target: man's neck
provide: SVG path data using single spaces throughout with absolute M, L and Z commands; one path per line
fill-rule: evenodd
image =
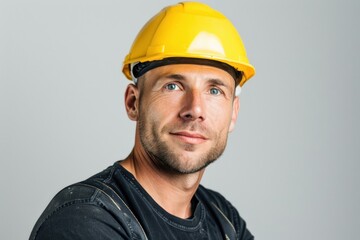
M 158 204 L 169 213 L 180 218 L 189 218 L 192 214 L 192 210 L 191 201 L 200 183 L 204 170 L 191 174 L 173 174 L 162 171 L 152 164 L 148 157 L 134 151 L 124 160 L 120 163 L 124 168 L 134 175 L 134 176 L 140 184 L 154 200 Z

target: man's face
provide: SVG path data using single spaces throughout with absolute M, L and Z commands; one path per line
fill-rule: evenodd
M 239 106 L 238 98 L 234 96 L 235 83 L 233 78 L 226 72 L 218 68 L 200 65 L 180 64 L 159 67 L 148 71 L 139 82 L 139 101 L 137 118 L 138 122 L 137 129 L 142 147 L 154 163 L 163 170 L 174 173 L 184 174 L 197 172 L 218 158 L 223 152 L 226 145 L 228 133 L 234 128 Z

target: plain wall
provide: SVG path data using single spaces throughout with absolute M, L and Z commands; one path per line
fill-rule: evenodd
M 360 235 L 360 149 L 359 44 L 360 2 L 356 0 L 293 0 L 211 1 L 204 1 L 230 18 L 240 33 L 247 49 L 249 59 L 257 71 L 255 77 L 245 84 L 241 94 L 241 108 L 236 129 L 229 137 L 227 150 L 219 160 L 208 168 L 201 184 L 221 192 L 235 205 L 257 239 L 280 240 L 320 239 L 325 240 L 358 239 Z M 53 196 L 63 187 L 91 176 L 114 162 L 127 156 L 133 145 L 135 124 L 126 117 L 123 100 L 124 90 L 128 82 L 121 72 L 122 62 L 136 34 L 147 20 L 165 6 L 177 2 L 164 0 L 100 1 L 79 0 L 73 1 L 56 1 L 38 0 L 30 1 L 0 0 L 0 190 L 0 239 L 27 239 L 35 222 Z

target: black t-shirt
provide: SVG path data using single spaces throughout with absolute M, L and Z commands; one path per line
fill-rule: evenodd
M 236 231 L 236 239 L 243 240 L 254 239 L 247 229 L 244 221 L 239 215 L 236 209 L 220 194 L 200 186 L 192 200 L 193 214 L 190 219 L 182 219 L 170 214 L 157 204 L 135 179 L 133 175 L 123 168 L 119 163 L 115 164 L 89 179 L 106 184 L 121 198 L 130 210 L 130 214 L 119 214 L 111 209 L 108 203 L 101 198 L 101 191 L 87 188 L 77 188 L 70 186 L 55 196 L 36 224 L 29 239 L 84 239 L 88 240 L 95 239 L 141 239 L 131 234 L 133 226 L 130 220 L 123 220 L 132 213 L 140 224 L 148 239 L 160 240 L 165 239 L 212 239 L 216 240 L 224 239 L 220 221 L 209 210 L 207 203 L 211 201 L 227 218 Z

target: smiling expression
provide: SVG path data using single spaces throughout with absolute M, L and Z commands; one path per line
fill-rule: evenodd
M 223 152 L 226 145 L 228 134 L 234 127 L 239 107 L 239 99 L 234 96 L 235 80 L 225 71 L 211 66 L 183 64 L 175 64 L 160 67 L 150 70 L 139 79 L 138 88 L 138 110 L 136 118 L 138 122 L 137 133 L 141 144 L 135 146 L 143 149 L 155 165 L 163 170 L 174 173 L 183 174 L 193 173 L 205 168 L 209 164 L 217 159 Z

